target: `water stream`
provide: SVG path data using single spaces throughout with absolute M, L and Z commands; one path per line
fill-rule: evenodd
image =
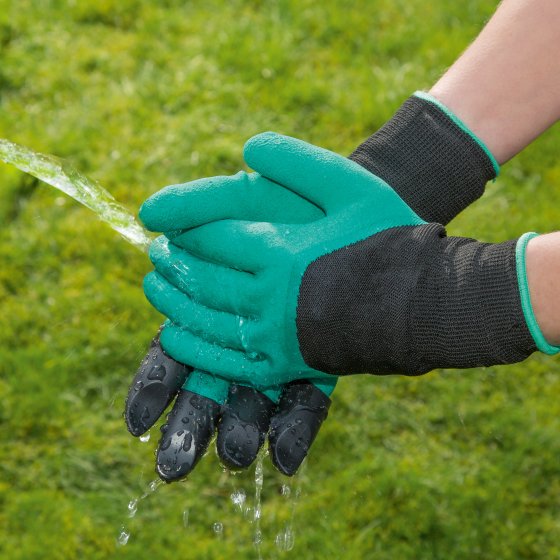
M 253 541 L 258 555 L 258 559 L 262 560 L 262 556 L 261 547 L 262 541 L 261 518 L 262 512 L 261 495 L 264 481 L 263 470 L 263 461 L 264 453 L 261 451 L 257 457 L 255 464 L 255 488 L 254 519 L 255 527 Z
M 25 172 L 45 182 L 68 195 L 94 212 L 103 221 L 119 233 L 130 243 L 142 251 L 146 252 L 152 239 L 148 233 L 138 222 L 132 213 L 126 208 L 115 200 L 112 195 L 97 183 L 81 174 L 67 162 L 54 156 L 39 153 L 4 139 L 0 139 L 0 160 L 12 165 Z

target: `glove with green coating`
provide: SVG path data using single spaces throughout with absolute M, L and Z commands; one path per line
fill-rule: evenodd
M 336 375 L 361 372 L 418 375 L 439 367 L 471 367 L 521 361 L 538 347 L 547 352 L 558 351 L 545 342 L 532 315 L 524 271 L 524 249 L 531 234 L 500 244 L 484 244 L 471 239 L 448 238 L 442 225 L 424 222 L 384 181 L 343 157 L 288 137 L 267 133 L 252 138 L 245 147 L 245 161 L 256 171 L 316 205 L 325 215 L 311 223 L 289 224 L 228 220 L 216 221 L 216 212 L 233 216 L 225 188 L 222 200 L 216 192 L 211 206 L 201 212 L 196 206 L 202 199 L 196 185 L 182 189 L 179 209 L 175 191 L 163 192 L 143 206 L 141 218 L 153 230 L 169 230 L 171 223 L 188 231 L 172 238 L 174 258 L 187 258 L 187 252 L 209 261 L 205 275 L 193 274 L 190 281 L 202 286 L 212 275 L 228 271 L 230 281 L 209 297 L 216 302 L 236 301 L 235 314 L 221 303 L 196 315 L 181 312 L 184 295 L 157 276 L 148 275 L 144 286 L 148 299 L 170 319 L 160 335 L 163 348 L 175 359 L 262 390 L 295 380 L 314 379 L 323 384 Z M 165 257 L 155 263 L 158 270 L 165 268 Z
M 126 419 L 131 433 L 138 436 L 150 428 L 178 392 L 178 398 L 169 419 L 179 426 L 164 426 L 165 432 L 158 451 L 158 471 L 166 481 L 178 478 L 192 469 L 198 457 L 203 454 L 220 418 L 217 448 L 223 462 L 232 466 L 247 466 L 262 443 L 270 422 L 270 447 L 273 461 L 284 474 L 292 474 L 297 470 L 326 415 L 330 402 L 324 393 L 309 383 L 293 383 L 285 387 L 276 413 L 270 399 L 251 388 L 233 385 L 226 403 L 221 409 L 216 403 L 224 400 L 224 385 L 211 376 L 200 371 L 192 373 L 190 383 L 193 389 L 197 388 L 210 399 L 188 390 L 179 390 L 190 370 L 165 354 L 156 338 L 131 387 L 126 408 Z M 423 218 L 444 223 L 482 194 L 486 182 L 497 174 L 498 166 L 484 145 L 446 108 L 428 95 L 418 92 L 404 103 L 395 116 L 356 150 L 350 158 L 390 183 L 403 199 Z M 300 199 L 281 193 L 270 183 L 261 180 L 260 189 L 240 189 L 246 180 L 243 175 L 226 183 L 231 191 L 229 198 L 237 218 L 288 221 L 318 217 L 318 209 L 309 203 L 304 210 Z M 214 186 L 226 187 L 222 177 L 217 182 L 213 179 L 197 181 L 198 189 L 208 195 Z M 179 422 L 187 414 L 197 416 L 196 431 Z M 181 431 L 185 428 L 183 438 L 192 442 L 188 454 L 175 434 Z M 238 444 L 240 440 L 246 442 L 240 455 Z M 170 187 L 179 194 L 183 186 Z M 180 208 L 180 195 L 176 202 Z M 303 445 L 293 445 L 303 440 Z M 174 445 L 166 447 L 171 440 Z
M 330 403 L 328 396 L 334 387 L 334 381 L 323 385 L 320 389 L 309 383 L 299 383 L 257 391 L 250 387 L 233 384 L 214 375 L 190 368 L 174 360 L 164 352 L 156 336 L 131 385 L 125 408 L 125 416 L 129 430 L 135 437 L 145 433 L 177 395 L 176 401 L 162 428 L 163 435 L 157 453 L 156 472 L 167 482 L 179 479 L 190 473 L 204 453 L 212 437 L 217 429 L 217 451 L 223 463 L 230 468 L 242 468 L 250 466 L 270 429 L 269 437 L 272 461 L 283 474 L 292 475 L 297 471 L 327 414 Z M 267 192 L 271 200 L 276 200 L 275 208 L 266 208 L 266 214 L 288 222 L 298 220 L 312 220 L 320 214 L 314 206 L 261 177 L 255 176 L 258 192 Z M 175 273 L 176 284 L 190 295 L 188 311 L 196 315 L 197 309 L 206 303 L 205 294 L 209 289 L 216 291 L 227 278 L 219 275 L 212 278 L 199 289 L 190 280 L 190 270 L 198 271 L 206 265 L 191 256 L 188 260 L 168 262 Z M 157 240 L 153 245 L 150 254 L 154 261 L 161 258 L 163 246 Z

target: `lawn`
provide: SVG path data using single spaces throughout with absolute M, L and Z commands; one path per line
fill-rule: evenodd
M 410 92 L 428 87 L 470 42 L 495 8 L 497 1 L 343 0 L 195 1 L 101 0 L 0 0 L 0 137 L 67 158 L 133 210 L 161 186 L 240 169 L 242 142 L 257 132 L 274 129 L 346 154 L 391 116 Z M 237 477 L 223 471 L 212 451 L 185 483 L 160 487 L 139 503 L 136 515 L 129 519 L 127 505 L 156 478 L 153 467 L 157 428 L 147 443 L 134 440 L 126 430 L 121 412 L 130 380 L 162 318 L 145 301 L 140 282 L 150 267 L 148 260 L 83 208 L 56 191 L 0 163 L 0 558 L 11 560 L 257 558 L 254 524 L 235 507 L 229 495 L 243 490 L 253 507 L 254 469 Z M 280 476 L 264 458 L 262 558 L 370 558 L 378 560 L 547 559 L 560 557 L 560 360 L 536 355 L 516 366 L 460 371 L 439 371 L 420 378 L 353 376 L 342 380 L 333 397 L 332 411 L 301 474 L 293 481 Z M 484 197 L 449 226 L 450 233 L 499 242 L 530 230 L 549 231 L 557 227 L 560 198 L 559 129 L 549 131 L 505 168 Z M 294 548 L 288 553 L 274 543 L 290 523 L 293 509 Z M 125 547 L 116 543 L 122 526 L 131 535 Z

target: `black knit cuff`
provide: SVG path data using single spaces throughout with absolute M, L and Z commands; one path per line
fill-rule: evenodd
M 350 155 L 351 159 L 386 181 L 415 212 L 426 221 L 446 224 L 459 213 L 483 194 L 486 182 L 496 177 L 496 170 L 493 163 L 481 145 L 436 104 L 416 96 L 411 96 L 385 125 L 363 143 Z
M 439 240 L 440 248 L 432 264 L 425 267 L 426 275 L 418 283 L 412 314 L 415 334 L 416 350 L 420 356 L 425 349 L 438 356 L 437 367 L 466 368 L 516 363 L 524 360 L 537 349 L 527 326 L 522 308 L 517 276 L 515 256 L 516 240 L 496 244 L 482 243 L 469 238 L 450 237 Z

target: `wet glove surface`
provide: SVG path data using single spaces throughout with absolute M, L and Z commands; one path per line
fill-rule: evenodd
M 315 438 L 330 406 L 329 395 L 336 384 L 334 379 L 319 388 L 310 383 L 266 390 L 266 395 L 250 387 L 230 383 L 208 373 L 197 371 L 174 360 L 162 350 L 158 336 L 154 340 L 131 385 L 125 408 L 125 418 L 130 432 L 138 437 L 153 426 L 165 409 L 177 398 L 162 428 L 162 437 L 157 451 L 156 472 L 167 482 L 179 479 L 190 473 L 207 449 L 213 436 L 217 433 L 217 452 L 223 464 L 232 469 L 247 467 L 253 462 L 269 431 L 271 460 L 282 473 L 291 476 L 297 471 Z M 266 194 L 268 204 L 242 204 L 243 211 L 251 211 L 254 218 L 263 212 L 268 216 L 287 221 L 312 220 L 321 214 L 316 207 L 261 177 L 254 175 L 251 179 L 256 182 L 256 192 Z M 193 284 L 188 277 L 189 268 L 185 261 L 175 261 L 172 268 L 182 273 L 178 286 L 192 295 Z M 212 278 L 211 286 L 214 291 L 228 279 L 218 276 Z M 231 195 L 235 193 L 239 181 L 233 179 Z M 188 263 L 196 268 L 191 258 Z
M 232 469 L 246 468 L 253 462 L 268 433 L 272 461 L 278 470 L 288 476 L 294 475 L 304 459 L 328 413 L 330 400 L 323 390 L 308 382 L 290 384 L 284 387 L 277 402 L 253 388 L 229 383 L 203 372 L 195 371 L 169 357 L 163 350 L 156 335 L 131 384 L 125 407 L 125 418 L 129 432 L 138 437 L 145 433 L 155 424 L 169 404 L 176 399 L 161 428 L 162 436 L 156 453 L 156 471 L 163 480 L 170 482 L 181 479 L 191 472 L 207 450 L 217 431 L 216 449 L 222 463 Z
M 309 366 L 300 354 L 296 322 L 297 299 L 303 274 L 311 262 L 328 253 L 355 243 L 387 228 L 403 225 L 425 224 L 387 184 L 358 165 L 340 156 L 299 141 L 274 134 L 262 134 L 249 141 L 245 151 L 247 163 L 261 173 L 315 204 L 325 215 L 312 222 L 289 224 L 217 220 L 174 237 L 172 243 L 163 241 L 153 245 L 152 258 L 157 270 L 145 278 L 145 292 L 150 302 L 169 319 L 161 334 L 162 347 L 177 360 L 238 382 L 248 383 L 257 388 L 271 387 L 298 379 L 328 379 L 330 375 Z M 206 261 L 206 270 L 190 280 L 197 286 L 205 286 L 217 275 L 229 275 L 220 290 L 208 295 L 212 305 L 193 313 L 188 297 L 168 280 L 175 273 L 169 263 L 175 260 L 188 261 L 189 254 Z M 172 194 L 166 201 L 165 191 L 160 191 L 157 202 L 152 198 L 142 207 L 141 218 L 149 229 L 162 229 L 162 223 L 154 224 L 150 212 L 157 208 L 156 215 L 168 217 L 172 208 L 177 208 Z M 193 211 L 198 192 L 195 188 L 192 192 L 193 203 L 188 203 L 189 192 L 183 189 L 181 205 L 183 216 Z M 174 218 L 173 223 L 183 229 L 200 223 L 189 224 Z M 235 301 L 235 310 L 226 307 Z

